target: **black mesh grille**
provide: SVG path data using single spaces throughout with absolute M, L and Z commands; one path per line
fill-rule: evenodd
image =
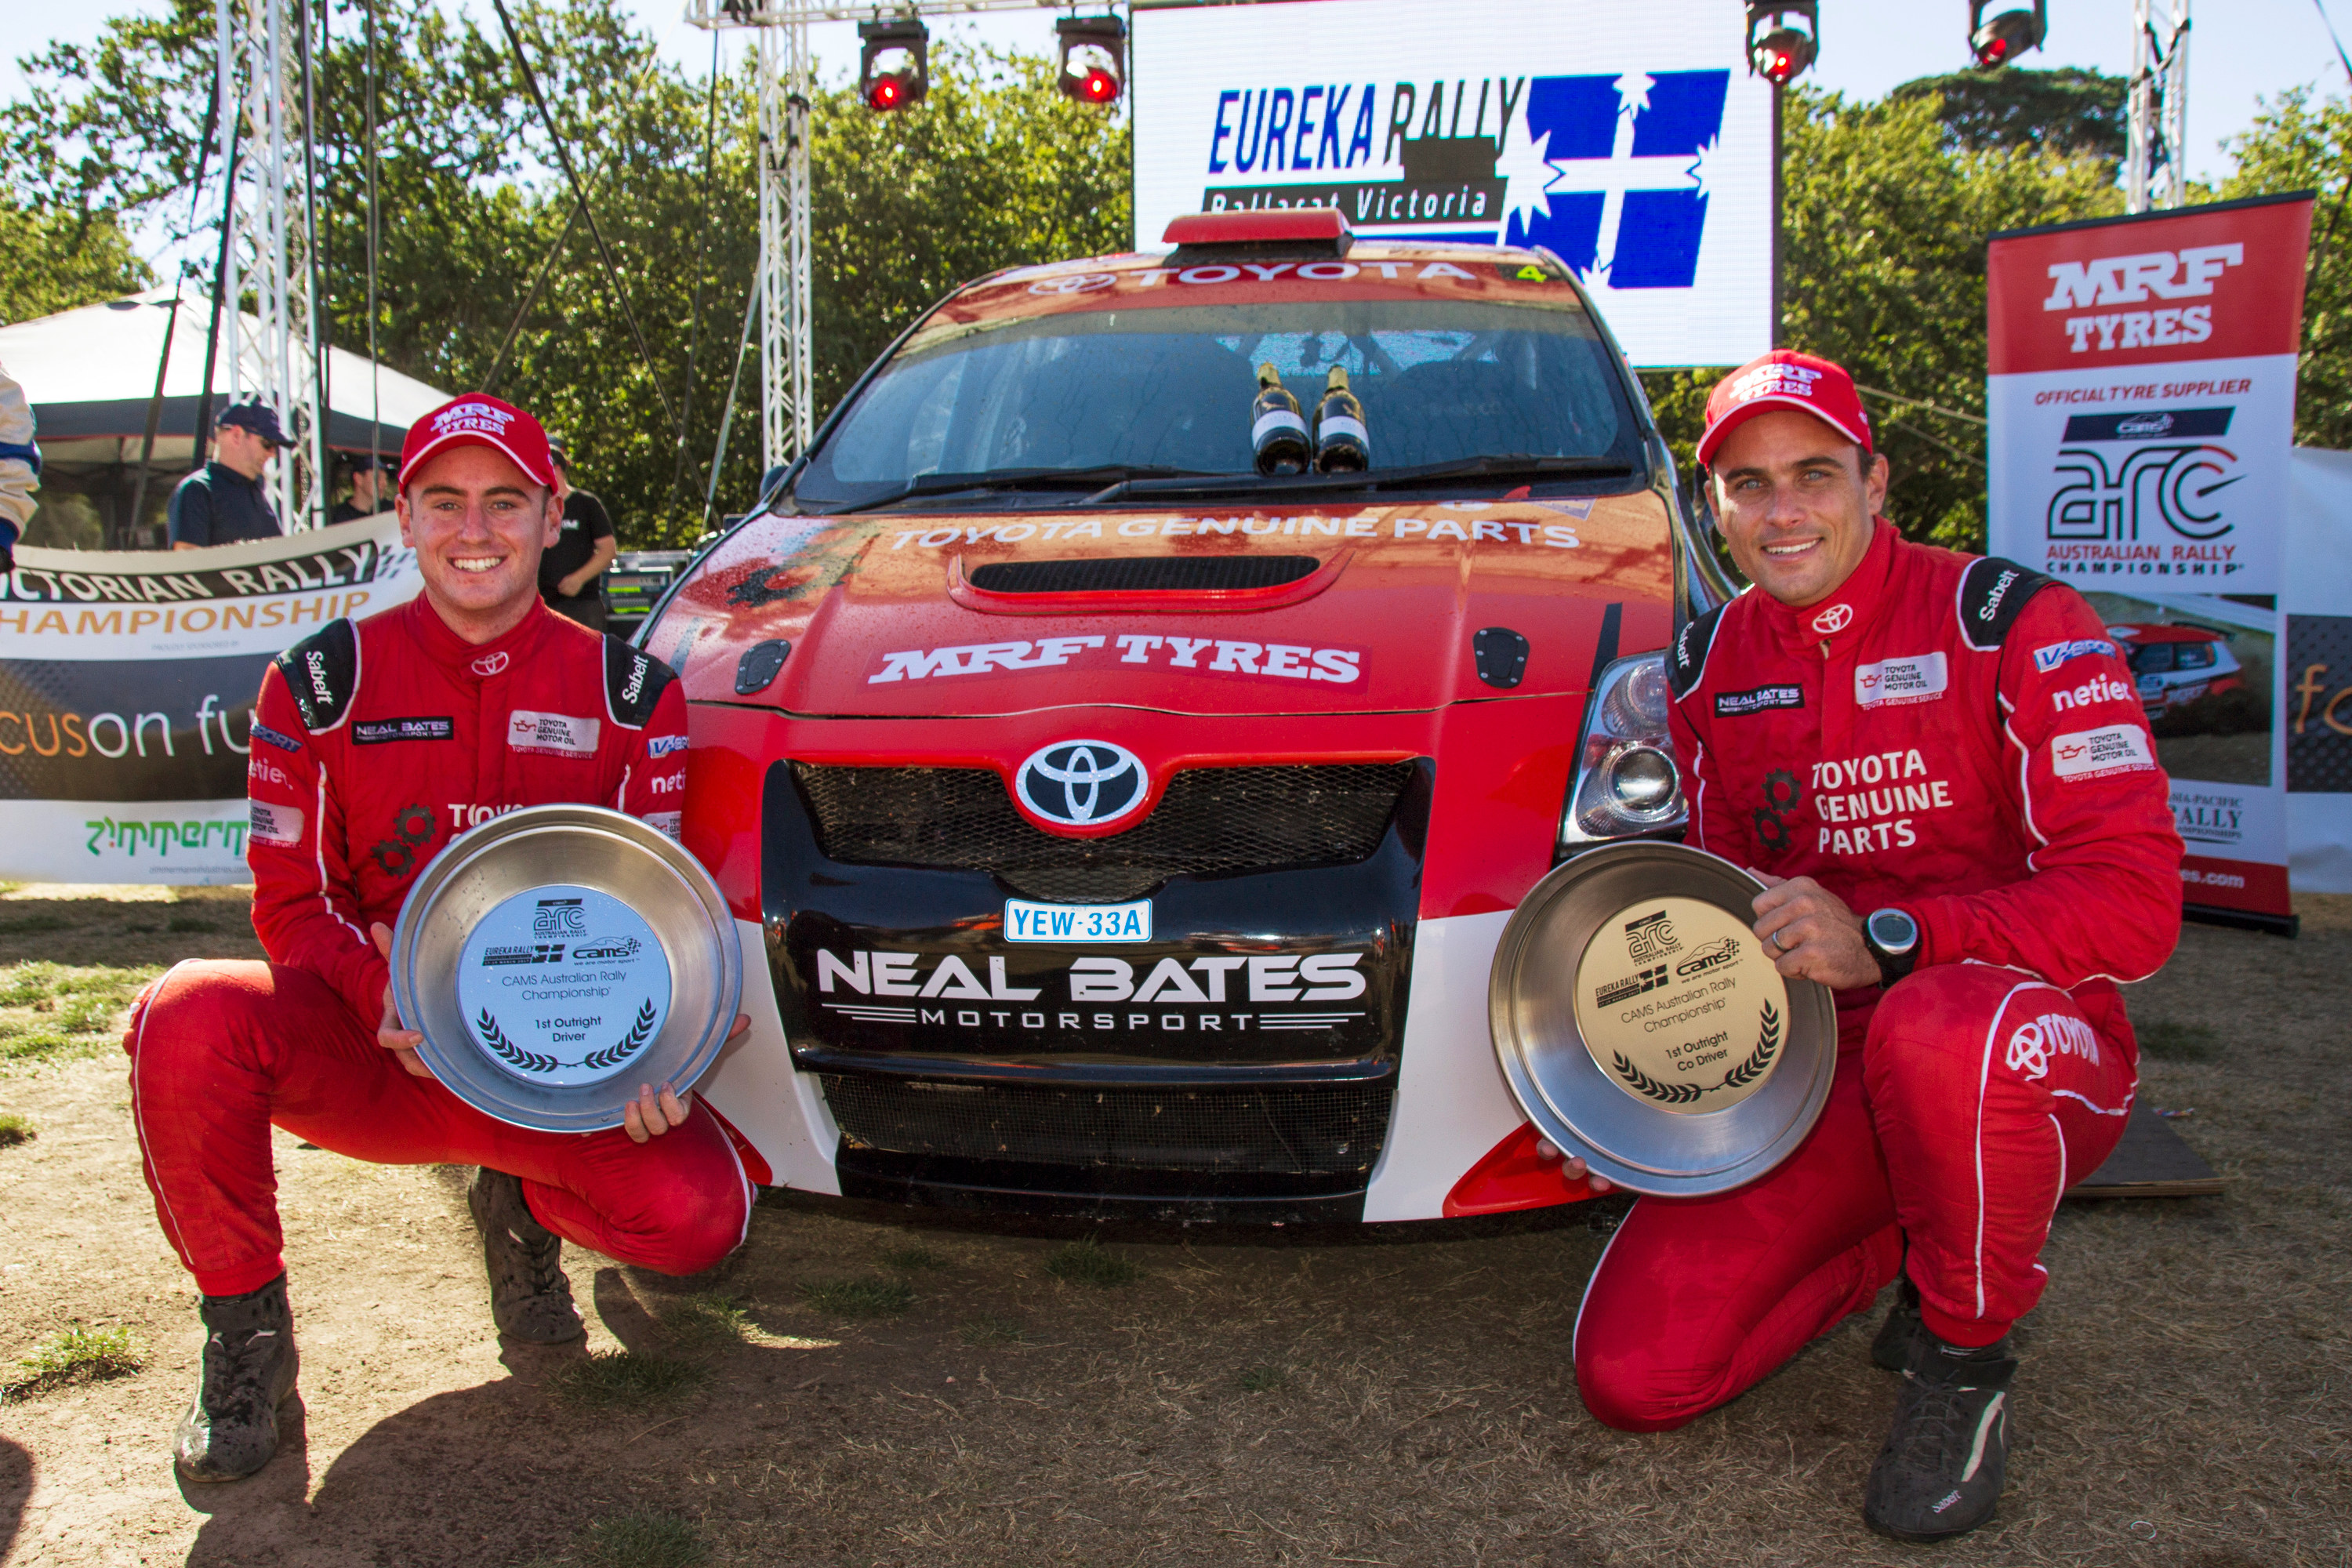
M 1389 1126 L 1393 1082 L 1294 1085 L 1268 1088 L 1108 1089 L 920 1082 L 829 1074 L 823 1079 L 828 1106 L 849 1143 L 892 1152 L 1076 1166 L 1225 1173 L 1356 1174 L 1370 1173 Z
M 1226 556 L 1136 557 L 993 563 L 976 567 L 970 575 L 973 585 L 984 591 L 1011 594 L 1136 592 L 1206 592 L 1268 588 L 1296 582 L 1311 574 L 1321 563 L 1313 556 Z
M 827 858 L 844 863 L 987 870 L 1024 895 L 1040 899 L 1108 903 L 1139 897 L 1174 875 L 1227 875 L 1359 862 L 1376 850 L 1413 769 L 1412 763 L 1192 769 L 1174 773 L 1160 804 L 1135 827 L 1104 838 L 1069 839 L 1042 832 L 1017 815 L 1002 780 L 991 770 L 827 766 L 795 763 L 794 771 L 813 812 L 821 848 Z

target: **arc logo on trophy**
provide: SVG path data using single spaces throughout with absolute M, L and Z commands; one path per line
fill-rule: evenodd
M 729 909 L 707 869 L 666 836 L 626 814 L 597 807 L 552 804 L 513 810 L 457 837 L 424 870 L 404 907 L 393 950 L 394 1001 L 403 1020 L 425 1037 L 419 1053 L 452 1092 L 500 1121 L 546 1131 L 583 1131 L 618 1126 L 640 1082 L 671 1082 L 682 1093 L 714 1063 L 740 1001 L 741 957 Z
M 1835 1008 L 1827 987 L 1781 976 L 1752 931 L 1751 903 L 1763 885 L 1726 860 L 1677 844 L 1633 842 L 1597 849 L 1559 867 L 1536 886 L 1505 928 L 1489 984 L 1490 1023 L 1499 1059 L 1521 1108 L 1553 1143 L 1582 1153 L 1594 1171 L 1635 1192 L 1687 1196 L 1723 1192 L 1758 1178 L 1795 1149 L 1825 1105 L 1835 1060 Z

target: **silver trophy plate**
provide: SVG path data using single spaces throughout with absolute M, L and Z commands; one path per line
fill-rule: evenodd
M 508 1123 L 549 1131 L 583 1132 L 616 1127 L 641 1084 L 672 1084 L 681 1094 L 714 1062 L 741 1000 L 742 956 L 730 910 L 710 874 L 677 844 L 637 818 L 606 808 L 565 804 L 519 807 L 457 837 L 429 863 L 408 894 L 394 935 L 392 964 L 394 1001 L 404 1023 L 425 1036 L 418 1053 L 446 1087 L 476 1108 Z
M 1619 1185 L 1643 1194 L 1694 1197 L 1728 1191 L 1756 1179 L 1787 1158 L 1810 1131 L 1827 1100 L 1837 1058 L 1834 1003 L 1827 986 L 1780 976 L 1750 926 L 1760 883 L 1727 860 L 1677 844 L 1642 842 L 1602 847 L 1557 868 L 1534 887 L 1507 925 L 1494 958 L 1489 994 L 1490 1026 L 1501 1067 L 1524 1111 L 1544 1135 Z

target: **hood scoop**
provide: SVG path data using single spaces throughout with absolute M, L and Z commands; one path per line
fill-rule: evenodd
M 1325 591 L 1344 571 L 1353 552 L 1342 550 L 1327 561 L 1307 555 L 1126 556 L 987 563 L 968 567 L 961 555 L 953 559 L 949 574 L 949 596 L 961 607 L 985 614 L 1024 616 L 1121 613 L 1258 612 L 1300 604 Z
M 972 569 L 969 580 L 975 589 L 1000 594 L 1092 593 L 1195 593 L 1260 589 L 1286 585 L 1312 574 L 1322 563 L 1313 556 L 1190 556 L 1126 557 L 990 563 Z

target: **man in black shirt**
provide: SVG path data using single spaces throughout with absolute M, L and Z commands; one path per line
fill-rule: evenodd
M 385 482 L 394 463 L 380 453 L 360 453 L 346 459 L 345 465 L 352 482 L 351 498 L 335 505 L 331 513 L 330 523 L 339 524 L 393 510 L 393 498 Z
M 607 623 L 598 579 L 618 552 L 614 526 L 601 501 L 593 494 L 571 487 L 568 469 L 568 453 L 562 443 L 550 443 L 555 462 L 559 491 L 563 497 L 562 524 L 558 539 L 542 552 L 540 567 L 540 591 L 549 607 L 593 631 L 604 632 Z
M 281 536 L 283 531 L 261 480 L 276 452 L 293 444 L 282 432 L 275 409 L 257 400 L 232 405 L 215 421 L 215 454 L 202 469 L 191 473 L 174 489 L 167 509 L 168 535 L 173 550 L 185 550 Z

